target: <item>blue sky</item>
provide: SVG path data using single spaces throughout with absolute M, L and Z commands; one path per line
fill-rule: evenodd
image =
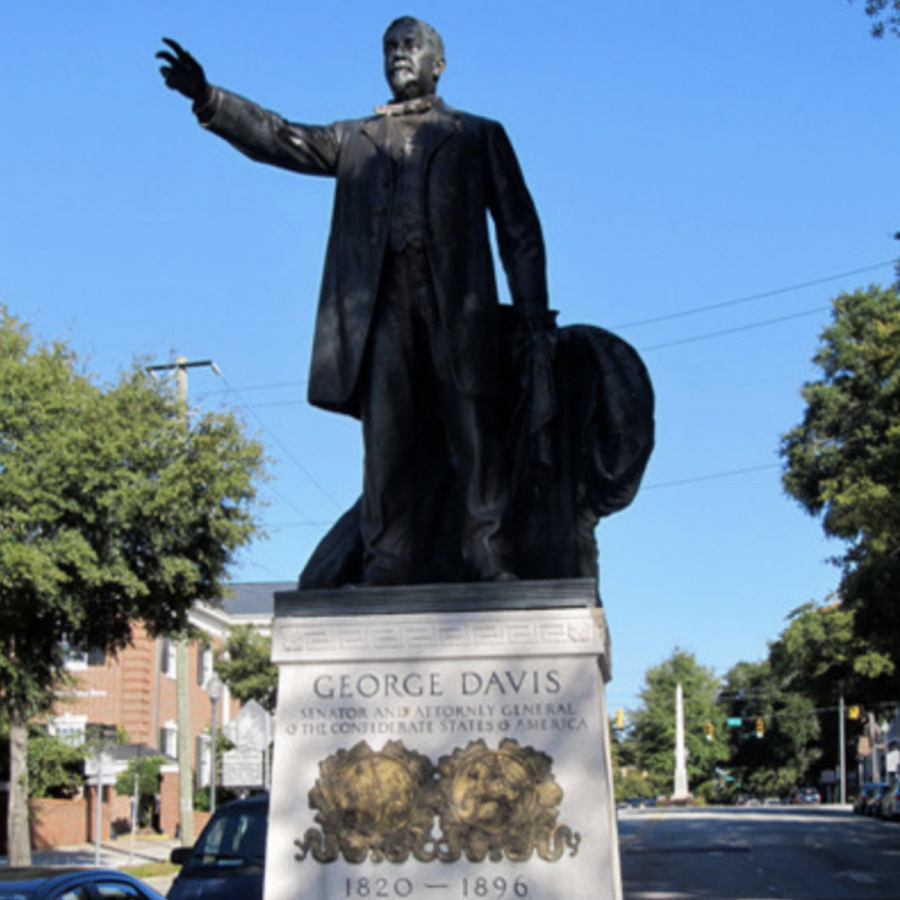
M 254 164 L 196 126 L 186 101 L 163 87 L 154 57 L 163 34 L 178 39 L 204 64 L 209 78 L 300 122 L 321 123 L 366 114 L 388 95 L 381 75 L 380 36 L 391 18 L 408 12 L 432 22 L 446 39 L 448 66 L 440 91 L 451 105 L 502 120 L 512 138 L 542 219 L 548 251 L 551 300 L 564 324 L 587 322 L 612 329 L 641 350 L 657 389 L 658 446 L 634 506 L 601 523 L 601 587 L 614 643 L 611 706 L 635 707 L 644 672 L 681 646 L 721 674 L 739 660 L 759 660 L 793 608 L 833 591 L 838 573 L 826 560 L 838 549 L 780 488 L 778 437 L 800 420 L 799 386 L 815 374 L 809 362 L 835 294 L 890 279 L 897 250 L 900 42 L 871 40 L 859 0 L 748 0 L 623 3 L 420 2 L 414 7 L 368 0 L 303 5 L 295 0 L 147 2 L 44 0 L 0 6 L 4 52 L 0 60 L 0 299 L 42 339 L 66 338 L 103 380 L 134 360 L 214 359 L 226 377 L 192 369 L 189 394 L 197 406 L 238 410 L 275 462 L 262 517 L 270 536 L 242 553 L 236 580 L 293 580 L 323 532 L 359 492 L 361 448 L 356 423 L 305 406 L 305 382 L 333 185 Z

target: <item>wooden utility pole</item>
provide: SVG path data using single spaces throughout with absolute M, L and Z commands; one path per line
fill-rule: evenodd
M 193 797 L 192 743 L 190 722 L 189 667 L 188 640 L 183 637 L 175 642 L 177 705 L 177 752 L 179 775 L 180 838 L 182 846 L 191 847 L 195 841 Z M 176 382 L 176 398 L 184 412 L 186 425 L 188 421 L 187 393 L 188 383 L 187 369 L 195 367 L 208 367 L 221 374 L 213 361 L 207 360 L 189 362 L 186 357 L 178 356 L 174 363 L 149 366 L 148 371 L 174 371 Z
M 877 726 L 875 712 L 868 712 L 868 719 L 869 740 L 870 748 L 870 778 L 872 782 L 877 783 L 881 782 L 880 763 L 878 756 L 877 735 Z
M 840 686 L 839 703 L 839 771 L 840 775 L 839 790 L 840 804 L 846 804 L 846 788 L 847 784 L 846 773 L 846 745 L 845 722 L 845 706 L 843 690 L 843 685 Z

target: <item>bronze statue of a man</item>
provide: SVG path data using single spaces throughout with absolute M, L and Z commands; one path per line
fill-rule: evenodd
M 449 108 L 435 93 L 445 62 L 442 40 L 431 26 L 406 16 L 390 24 L 383 38 L 385 75 L 394 98 L 370 117 L 322 126 L 299 125 L 232 93 L 209 84 L 200 65 L 172 39 L 160 54 L 165 84 L 190 98 L 200 123 L 253 159 L 305 174 L 326 175 L 336 178 L 334 209 L 317 315 L 308 394 L 312 404 L 361 419 L 365 453 L 363 494 L 358 515 L 363 583 L 374 585 L 427 581 L 428 556 L 444 553 L 459 556 L 458 580 L 508 580 L 515 577 L 501 531 L 509 503 L 508 466 L 502 423 L 509 417 L 499 407 L 503 387 L 501 318 L 488 231 L 490 214 L 515 310 L 525 333 L 543 324 L 547 308 L 544 244 L 538 217 L 507 134 L 499 123 Z M 450 510 L 458 518 L 453 547 L 442 547 L 432 539 Z M 434 511 L 435 471 L 454 483 L 438 515 Z M 434 454 L 443 455 L 447 464 L 435 467 Z

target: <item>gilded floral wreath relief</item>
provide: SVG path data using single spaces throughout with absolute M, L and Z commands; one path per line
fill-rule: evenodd
M 575 856 L 581 836 L 556 822 L 563 792 L 553 778 L 551 757 L 506 738 L 496 750 L 478 740 L 440 759 L 436 768 L 426 756 L 406 748 L 401 741 L 390 741 L 377 753 L 362 741 L 349 751 L 341 750 L 320 763 L 320 776 L 309 795 L 309 806 L 317 811 L 316 820 L 321 829 L 309 828 L 303 838 L 295 841 L 300 862 L 311 854 L 318 862 L 332 862 L 342 856 L 347 862 L 403 862 L 412 855 L 416 860 L 452 862 L 464 857 L 470 861 L 527 860 L 535 854 L 546 862 L 560 859 L 567 847 Z M 440 830 L 438 835 L 432 834 L 436 822 Z

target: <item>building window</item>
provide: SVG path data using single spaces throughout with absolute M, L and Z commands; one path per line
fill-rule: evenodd
M 212 674 L 213 668 L 213 655 L 211 649 L 202 645 L 198 644 L 197 651 L 197 684 L 204 688 Z
M 161 642 L 160 657 L 160 671 L 170 677 L 175 678 L 176 674 L 176 659 L 174 643 L 168 638 L 163 638 Z
M 195 754 L 196 752 L 198 784 L 201 787 L 206 787 L 211 785 L 211 740 L 209 735 L 202 734 L 197 736 Z
M 86 661 L 88 667 L 105 667 L 106 663 L 106 651 L 100 648 L 88 650 Z
M 49 733 L 70 746 L 75 747 L 83 746 L 85 742 L 87 715 L 67 715 L 50 718 L 48 725 Z
M 160 729 L 160 738 L 159 747 L 160 751 L 169 757 L 173 758 L 177 758 L 177 728 L 174 722 L 168 722 Z
M 88 654 L 64 636 L 60 643 L 60 648 L 64 657 L 66 668 L 70 671 L 82 671 L 86 669 L 88 664 Z

